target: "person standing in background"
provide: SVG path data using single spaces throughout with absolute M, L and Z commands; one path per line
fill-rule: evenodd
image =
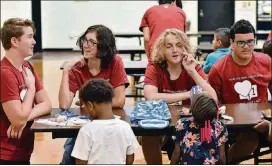
M 182 5 L 181 1 L 171 0 L 159 0 L 159 5 L 154 6 L 146 10 L 145 14 L 143 15 L 139 29 L 144 35 L 144 43 L 145 51 L 149 61 L 151 60 L 150 56 L 151 50 L 153 46 L 154 43 L 161 33 L 167 29 L 174 28 L 178 29 L 184 32 L 185 32 L 186 28 L 186 16 L 183 10 L 182 9 Z
M 268 40 L 272 39 L 272 32 L 270 32 L 267 39 Z

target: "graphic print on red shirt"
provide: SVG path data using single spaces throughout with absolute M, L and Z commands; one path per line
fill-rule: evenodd
M 243 66 L 236 64 L 232 59 L 232 55 L 228 54 L 215 64 L 208 76 L 209 83 L 210 83 L 217 93 L 219 99 L 223 104 L 246 103 L 254 102 L 258 103 L 262 102 L 266 103 L 268 100 L 268 95 L 267 91 L 268 85 L 271 80 L 271 59 L 268 55 L 261 53 L 254 52 L 251 60 L 248 65 Z

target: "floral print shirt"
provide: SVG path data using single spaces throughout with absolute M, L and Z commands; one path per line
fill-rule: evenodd
M 212 142 L 209 143 L 205 142 L 201 143 L 200 138 L 200 129 L 195 123 L 193 119 L 194 118 L 182 118 L 177 121 L 177 123 L 175 129 L 176 133 L 176 137 L 175 141 L 180 144 L 180 155 L 181 157 L 178 163 L 184 165 L 189 164 L 197 165 L 208 164 L 220 164 L 219 161 L 219 146 L 227 141 L 228 133 L 224 124 L 220 121 L 214 120 L 211 122 L 212 136 Z

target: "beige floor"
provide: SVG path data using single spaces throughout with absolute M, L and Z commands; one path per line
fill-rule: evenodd
M 67 60 L 80 56 L 79 53 L 63 52 L 52 52 L 50 53 L 43 53 L 43 55 L 35 55 L 31 60 L 32 63 L 38 74 L 42 80 L 44 86 L 48 93 L 52 103 L 52 107 L 58 107 L 58 94 L 62 72 L 59 68 L 62 63 Z M 59 164 L 62 158 L 63 150 L 63 146 L 66 139 L 52 139 L 51 133 L 35 133 L 35 142 L 34 151 L 31 158 L 31 164 Z M 143 156 L 141 146 L 137 151 L 135 158 L 134 164 L 146 164 Z M 135 100 L 131 98 L 126 98 L 126 105 L 135 105 Z M 163 157 L 163 164 L 169 164 L 168 156 L 164 154 Z M 127 89 L 127 93 L 131 93 L 134 89 L 132 85 Z M 253 160 L 249 160 L 242 163 L 243 164 L 253 164 Z M 126 55 L 122 56 L 123 59 L 129 59 L 130 57 Z M 270 158 L 272 156 L 267 154 L 266 158 Z M 131 83 L 134 81 L 130 78 Z M 74 101 L 72 105 L 74 107 Z

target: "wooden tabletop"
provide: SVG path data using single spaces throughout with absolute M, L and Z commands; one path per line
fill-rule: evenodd
M 252 130 L 252 127 L 257 124 L 258 120 L 262 119 L 261 111 L 266 109 L 271 108 L 272 105 L 267 103 L 258 104 L 254 103 L 248 104 L 229 104 L 225 105 L 226 107 L 226 114 L 233 117 L 234 121 L 222 120 L 229 130 L 234 130 L 238 131 L 245 130 Z M 180 117 L 179 110 L 187 106 L 168 106 L 171 113 L 172 118 L 169 126 L 164 129 L 144 129 L 135 124 L 131 124 L 130 119 L 130 115 L 135 106 L 126 106 L 122 109 L 113 109 L 113 113 L 120 116 L 122 120 L 127 121 L 131 126 L 136 136 L 137 135 L 174 135 L 174 128 L 175 124 Z M 80 127 L 54 126 L 47 125 L 34 122 L 31 128 L 31 131 L 36 132 L 53 132 L 53 138 L 61 138 L 76 137 Z M 38 119 L 43 119 L 48 118 L 55 114 L 59 113 L 61 110 L 57 108 L 54 108 L 51 113 L 51 115 L 47 115 Z M 71 108 L 70 111 L 80 114 L 79 108 Z

